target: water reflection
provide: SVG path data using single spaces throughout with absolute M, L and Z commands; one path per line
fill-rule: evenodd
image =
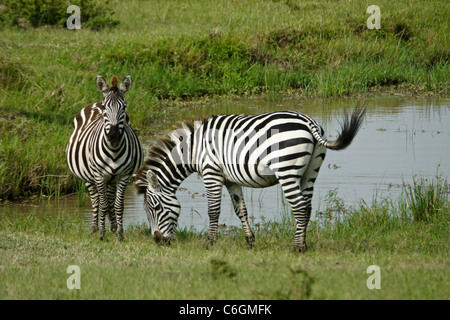
M 450 119 L 449 100 L 413 100 L 400 97 L 384 98 L 373 97 L 365 102 L 368 112 L 362 128 L 352 144 L 348 149 L 338 152 L 329 150 L 315 185 L 315 191 L 313 201 L 313 213 L 326 209 L 324 199 L 331 189 L 337 189 L 337 195 L 345 200 L 346 205 L 357 205 L 361 199 L 370 204 L 375 197 L 381 198 L 394 197 L 398 194 L 403 183 L 412 182 L 413 175 L 433 177 L 437 172 L 448 178 L 450 171 L 449 125 Z M 182 120 L 219 114 L 241 113 L 250 114 L 278 110 L 296 110 L 306 113 L 321 123 L 327 133 L 328 139 L 334 139 L 339 128 L 339 122 L 342 117 L 343 110 L 350 110 L 359 102 L 355 99 L 321 100 L 288 99 L 283 101 L 249 100 L 229 101 L 195 106 L 169 113 L 167 119 L 154 125 L 148 129 L 153 133 L 146 145 L 150 144 L 152 139 Z M 181 184 L 177 194 L 181 203 L 182 210 L 179 222 L 180 227 L 193 227 L 198 230 L 206 230 L 208 225 L 207 203 L 202 179 L 195 172 Z M 263 189 L 244 188 L 244 195 L 251 220 L 256 223 L 269 219 L 279 219 L 280 215 L 290 211 L 282 195 L 279 185 Z M 143 206 L 143 197 L 136 194 L 131 186 L 126 193 L 124 225 L 148 223 Z M 76 212 L 81 210 L 90 219 L 90 204 L 88 200 L 81 207 L 76 196 L 67 196 L 56 202 L 42 203 L 30 209 L 35 210 L 58 211 L 63 210 Z M 229 196 L 224 187 L 220 224 L 240 225 L 239 219 L 235 216 Z M 21 206 L 26 210 L 30 210 L 29 206 Z

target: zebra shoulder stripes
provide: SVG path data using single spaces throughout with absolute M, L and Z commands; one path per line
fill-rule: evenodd
M 86 106 L 74 117 L 74 130 L 66 149 L 66 158 L 69 168 L 74 175 L 84 181 L 90 196 L 93 210 L 92 233 L 96 233 L 98 229 L 98 215 L 100 215 L 100 239 L 103 239 L 105 232 L 105 217 L 107 213 L 111 223 L 111 231 L 116 232 L 119 240 L 123 241 L 123 229 L 122 218 L 124 207 L 124 194 L 130 179 L 142 164 L 143 158 L 142 146 L 137 136 L 130 126 L 126 108 L 125 94 L 132 88 L 132 80 L 130 76 L 125 77 L 118 88 L 117 76 L 113 76 L 111 88 L 102 76 L 97 76 L 96 83 L 98 88 L 103 94 L 103 101 Z
M 207 196 L 209 221 L 208 240 L 213 243 L 217 235 L 222 189 L 224 184 L 228 190 L 236 213 L 242 223 L 248 244 L 253 246 L 254 236 L 248 222 L 247 212 L 242 193 L 242 186 L 260 188 L 280 183 L 285 196 L 291 207 L 296 223 L 294 250 L 300 252 L 306 250 L 306 230 L 310 217 L 314 183 L 326 154 L 327 149 L 338 150 L 344 149 L 350 144 L 360 128 L 365 114 L 365 109 L 356 108 L 350 117 L 346 114 L 338 138 L 334 141 L 327 141 L 324 137 L 324 131 L 320 125 L 308 116 L 294 111 L 273 112 L 247 116 L 241 115 L 222 115 L 191 123 L 184 123 L 150 150 L 149 158 L 135 176 L 135 185 L 140 193 L 144 193 L 145 208 L 154 237 L 157 241 L 170 239 L 174 234 L 180 210 L 180 206 L 175 193 L 181 182 L 194 171 L 203 176 Z

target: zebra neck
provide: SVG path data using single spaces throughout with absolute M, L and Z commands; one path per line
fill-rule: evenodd
M 158 175 L 159 180 L 161 188 L 167 192 L 175 193 L 178 189 L 180 184 L 190 175 L 196 171 L 194 166 L 192 164 L 192 159 L 190 149 L 189 147 L 179 147 L 175 146 L 157 169 Z
M 198 171 L 194 160 L 197 154 L 195 141 L 198 140 L 194 127 L 186 125 L 174 131 L 166 138 L 161 140 L 160 145 L 150 150 L 150 158 L 145 166 L 157 173 L 159 185 L 164 192 L 171 193 L 175 193 L 181 183 L 192 173 Z
M 163 166 L 159 168 L 157 172 L 158 176 L 158 180 L 161 188 L 163 192 L 168 193 L 176 193 L 180 185 L 189 175 L 193 173 L 188 166 L 183 166 L 179 165 L 174 167 L 167 167 Z

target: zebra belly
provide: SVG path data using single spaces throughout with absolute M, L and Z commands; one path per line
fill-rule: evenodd
M 258 188 L 262 188 L 272 186 L 278 183 L 278 180 L 273 171 L 269 167 L 268 165 L 259 164 L 259 165 L 248 166 L 244 165 L 238 166 L 234 166 L 234 171 L 232 172 L 224 168 L 223 173 L 224 178 L 226 182 L 234 183 L 245 187 Z

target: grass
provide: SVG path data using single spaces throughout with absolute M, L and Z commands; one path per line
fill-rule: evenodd
M 418 180 L 414 179 L 413 184 L 408 184 L 406 187 L 404 199 L 400 204 L 400 208 L 409 208 L 415 220 L 420 221 L 427 221 L 432 220 L 441 214 L 441 210 L 448 211 L 448 207 L 449 187 L 447 181 L 441 177 L 437 177 L 429 183 L 426 179 L 422 178 Z
M 217 243 L 208 250 L 204 249 L 206 235 L 187 229 L 178 231 L 176 241 L 169 246 L 156 245 L 145 225 L 132 226 L 125 231 L 125 242 L 119 243 L 110 231 L 103 242 L 89 235 L 88 224 L 83 216 L 60 213 L 56 215 L 38 215 L 32 212 L 20 215 L 3 209 L 0 218 L 0 299 L 289 299 L 446 299 L 450 296 L 448 271 L 449 267 L 448 227 L 450 216 L 447 182 L 438 179 L 432 182 L 419 181 L 424 190 L 439 183 L 440 197 L 444 200 L 428 205 L 437 209 L 433 214 L 433 219 L 413 219 L 415 205 L 399 206 L 412 196 L 409 187 L 405 186 L 404 193 L 397 199 L 381 201 L 370 207 L 363 205 L 340 212 L 335 211 L 345 208 L 335 194 L 329 197 L 329 204 L 322 218 L 311 222 L 307 237 L 309 249 L 303 256 L 291 253 L 294 233 L 292 219 L 286 216 L 278 221 L 269 221 L 254 227 L 256 238 L 256 248 L 247 249 L 242 228 L 221 230 Z M 78 265 L 81 271 L 81 290 L 69 290 L 66 285 L 69 265 Z M 365 272 L 370 265 L 380 266 L 381 290 L 369 290 L 365 285 L 370 274 Z M 344 219 L 336 217 L 344 213 Z
M 376 3 L 381 9 L 381 30 L 369 30 L 366 26 L 368 2 L 292 1 L 265 1 L 247 0 L 236 3 L 228 1 L 146 1 L 133 0 L 111 2 L 108 12 L 117 27 L 94 31 L 86 25 L 77 31 L 45 26 L 33 28 L 27 25 L 0 29 L 0 201 L 33 196 L 56 196 L 78 190 L 79 186 L 68 170 L 64 158 L 64 149 L 72 130 L 71 125 L 74 115 L 84 106 L 102 98 L 93 83 L 97 73 L 107 77 L 132 75 L 135 85 L 128 95 L 129 111 L 133 125 L 141 135 L 148 133 L 154 123 L 166 120 L 166 105 L 175 103 L 179 109 L 189 102 L 225 96 L 265 95 L 275 98 L 285 94 L 312 97 L 333 97 L 362 94 L 394 87 L 396 91 L 424 94 L 449 95 L 449 27 L 447 21 L 449 9 L 444 1 L 396 1 L 381 0 Z M 86 10 L 81 6 L 82 17 Z M 94 8 L 95 1 L 89 1 Z

